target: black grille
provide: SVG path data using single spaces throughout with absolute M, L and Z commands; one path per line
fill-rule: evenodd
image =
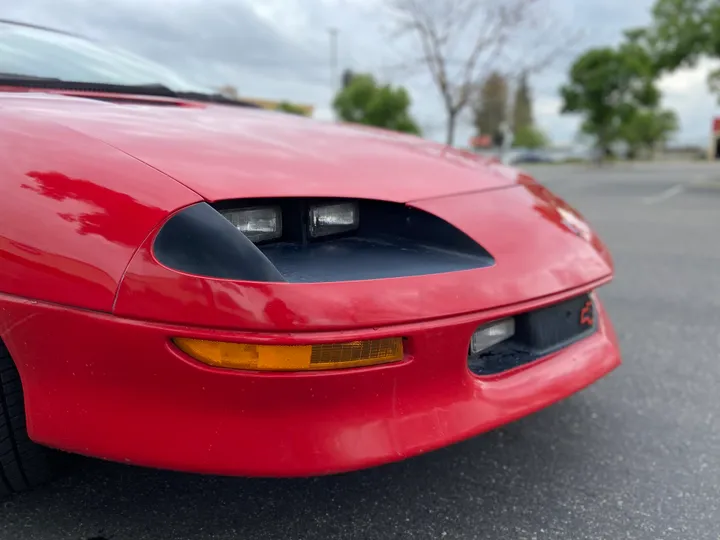
M 591 296 L 586 294 L 561 303 L 515 316 L 515 334 L 512 338 L 474 355 L 469 352 L 468 361 L 470 370 L 477 375 L 494 375 L 529 363 L 569 345 L 592 334 L 596 329 L 594 308 Z

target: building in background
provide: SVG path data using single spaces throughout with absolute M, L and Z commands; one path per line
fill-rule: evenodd
M 252 103 L 264 109 L 270 110 L 274 110 L 303 115 L 311 118 L 315 110 L 313 105 L 299 104 L 287 101 L 280 101 L 252 98 L 240 95 L 236 87 L 230 85 L 226 85 L 218 88 L 218 92 L 225 97 L 236 100 L 240 100 Z
M 477 135 L 470 138 L 469 145 L 472 150 L 488 150 L 493 149 L 493 143 L 492 138 L 488 135 Z
M 267 110 L 285 110 L 285 107 L 289 106 L 301 113 L 305 116 L 312 117 L 314 110 L 314 105 L 301 104 L 285 101 L 276 101 L 263 99 L 251 98 L 244 95 L 241 99 L 255 104 Z

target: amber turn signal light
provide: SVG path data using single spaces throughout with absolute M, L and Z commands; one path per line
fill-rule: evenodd
M 174 338 L 173 342 L 182 351 L 193 358 L 210 366 L 238 370 L 267 371 L 312 371 L 341 369 L 371 366 L 399 361 L 403 359 L 403 338 L 392 338 L 329 344 L 301 345 L 268 345 L 237 343 L 185 338 Z

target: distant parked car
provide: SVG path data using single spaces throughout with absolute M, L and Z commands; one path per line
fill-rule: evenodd
M 547 153 L 539 151 L 525 151 L 515 155 L 512 161 L 513 164 L 521 164 L 544 163 L 552 163 L 554 160 Z

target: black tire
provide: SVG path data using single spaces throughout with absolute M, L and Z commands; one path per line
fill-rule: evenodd
M 4 344 L 0 341 L 0 498 L 33 488 L 46 482 L 52 477 L 56 464 L 55 452 L 32 442 L 27 435 L 23 393 L 19 374 Z

